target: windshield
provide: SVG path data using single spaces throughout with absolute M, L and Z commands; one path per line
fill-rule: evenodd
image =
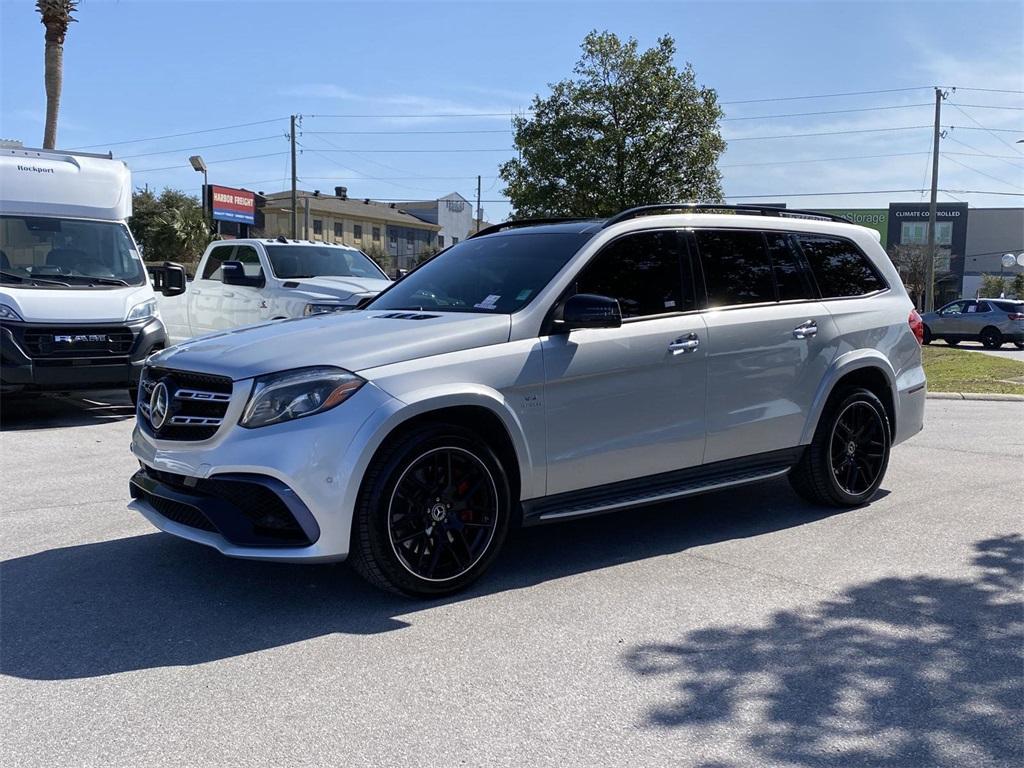
M 274 275 L 281 279 L 294 279 L 327 276 L 336 276 L 381 279 L 389 279 L 372 260 L 360 251 L 351 248 L 292 245 L 268 245 L 266 248 Z
M 493 235 L 464 241 L 450 248 L 415 270 L 368 305 L 367 309 L 430 310 L 500 314 L 511 314 L 526 306 L 548 283 L 592 235 L 576 233 L 520 233 L 505 235 Z
M 0 280 L 6 284 L 46 287 L 116 286 L 145 284 L 145 274 L 141 260 L 126 226 L 121 223 L 45 217 L 3 216 L 0 220 Z

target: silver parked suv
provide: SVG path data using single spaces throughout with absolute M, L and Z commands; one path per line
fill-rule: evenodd
M 1010 341 L 1019 349 L 1024 349 L 1024 300 L 980 298 L 976 300 L 962 300 L 954 301 L 933 312 L 924 315 L 924 343 L 929 344 L 932 340 L 941 339 L 953 347 L 963 341 L 980 341 L 986 348 L 997 349 Z
M 786 475 L 797 492 L 812 503 L 850 507 L 871 500 L 886 471 L 891 447 L 921 430 L 926 386 L 919 345 L 924 328 L 874 232 L 828 215 L 754 207 L 667 205 L 633 209 L 606 220 L 523 221 L 494 226 L 443 252 L 385 290 L 362 310 L 276 322 L 192 340 L 153 356 L 144 372 L 132 448 L 142 467 L 131 479 L 132 505 L 160 529 L 239 557 L 284 561 L 351 560 L 363 577 L 384 588 L 420 597 L 450 593 L 471 583 L 494 561 L 509 528 L 602 513 Z

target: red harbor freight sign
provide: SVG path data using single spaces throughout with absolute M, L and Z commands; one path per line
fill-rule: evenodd
M 255 222 L 255 196 L 253 192 L 239 189 L 210 185 L 212 219 L 250 224 Z

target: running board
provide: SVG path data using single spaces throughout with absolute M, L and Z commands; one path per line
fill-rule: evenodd
M 522 502 L 524 526 L 569 518 L 600 514 L 684 497 L 770 479 L 786 474 L 799 458 L 805 448 L 801 447 L 757 455 L 741 459 L 724 461 L 672 472 L 529 500 Z

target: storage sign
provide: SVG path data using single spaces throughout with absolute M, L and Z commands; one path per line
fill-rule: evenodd
M 253 192 L 240 189 L 211 185 L 210 191 L 212 218 L 217 220 L 255 224 L 255 196 Z

